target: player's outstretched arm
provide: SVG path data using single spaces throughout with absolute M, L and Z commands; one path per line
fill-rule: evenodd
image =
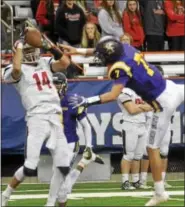
M 59 47 L 63 49 L 65 54 L 68 55 L 79 55 L 88 56 L 92 56 L 94 53 L 95 49 L 93 48 L 86 48 L 88 49 L 84 48 L 75 48 L 71 46 L 68 45 L 58 44 Z
M 21 39 L 17 41 L 16 42 L 14 46 L 14 50 L 15 52 L 13 58 L 13 65 L 12 76 L 14 80 L 19 80 L 21 76 L 21 67 L 23 55 L 22 53 L 23 47 L 23 40 Z
M 72 105 L 73 108 L 78 108 L 76 107 L 82 106 L 87 107 L 91 105 L 107 103 L 110 102 L 115 101 L 123 89 L 125 87 L 121 84 L 115 84 L 112 88 L 110 92 L 104 93 L 104 94 L 91 97 L 87 98 L 80 96 L 74 96 L 69 99 L 70 105 Z
M 100 96 L 100 102 L 103 103 L 107 103 L 113 101 L 115 101 L 122 91 L 124 87 L 122 84 L 117 84 L 113 85 L 113 86 L 110 92 L 105 93 L 101 95 Z

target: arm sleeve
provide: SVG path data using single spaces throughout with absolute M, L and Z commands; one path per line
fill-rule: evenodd
M 132 78 L 132 75 L 131 68 L 123 62 L 118 62 L 114 64 L 110 69 L 108 75 L 109 78 L 114 80 L 115 82 L 113 83 L 118 84 L 122 84 L 124 86 L 126 85 L 128 81 Z
M 83 127 L 83 131 L 85 136 L 86 144 L 87 147 L 92 147 L 92 133 L 90 124 L 87 118 L 85 117 L 79 121 L 82 127 Z
M 112 26 L 112 20 L 107 12 L 104 9 L 100 10 L 100 11 L 98 15 L 98 19 L 100 26 L 105 33 L 110 35 L 118 37 L 120 36 Z
M 175 13 L 173 7 L 173 3 L 171 1 L 165 0 L 164 5 L 165 11 L 167 15 L 167 16 L 171 21 L 175 21 L 180 20 L 184 21 L 185 16 L 183 15 L 179 15 Z
M 46 1 L 41 0 L 38 7 L 36 14 L 36 20 L 40 23 L 38 24 L 45 25 L 49 24 L 49 22 L 47 18 L 46 17 L 47 12 L 46 7 Z
M 64 37 L 66 37 L 68 40 L 68 32 L 65 28 L 64 25 L 66 24 L 65 19 L 65 14 L 63 10 L 61 10 L 63 9 L 59 7 L 56 13 L 56 29 L 59 35 L 59 36 Z
M 11 65 L 7 66 L 4 70 L 3 77 L 4 80 L 12 82 L 10 81 L 12 81 L 16 83 L 20 81 L 18 80 L 16 80 L 12 77 L 13 65 Z

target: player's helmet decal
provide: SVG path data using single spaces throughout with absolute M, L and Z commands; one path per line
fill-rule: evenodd
M 122 43 L 116 39 L 112 37 L 103 37 L 99 42 L 96 47 L 95 54 L 96 61 L 98 58 L 102 63 L 106 65 L 106 64 L 110 64 L 115 63 L 115 62 L 120 60 L 120 58 L 124 53 L 124 51 Z
M 67 90 L 67 85 L 68 85 L 66 76 L 61 72 L 57 72 L 53 74 L 53 82 L 56 86 L 58 92 L 60 96 L 64 96 Z
M 39 61 L 40 57 L 40 50 L 39 48 L 35 48 L 27 44 L 25 44 L 23 48 L 23 61 L 21 62 L 29 64 L 36 63 Z

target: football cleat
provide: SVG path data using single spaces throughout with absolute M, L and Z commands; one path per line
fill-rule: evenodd
M 8 206 L 8 201 L 10 199 L 2 194 L 2 207 Z
M 136 188 L 131 185 L 129 181 L 124 181 L 126 182 L 122 183 L 121 188 L 123 190 L 135 190 Z
M 163 202 L 164 202 L 168 201 L 169 197 L 170 196 L 166 193 L 168 192 L 165 192 L 161 195 L 155 195 L 144 205 L 147 206 L 155 206 Z
M 93 161 L 100 164 L 104 164 L 104 162 L 102 158 L 98 155 L 93 152 L 92 149 L 93 148 L 87 147 L 86 147 L 83 153 L 83 158 L 87 161 L 87 165 L 88 164 Z
M 98 163 L 99 164 L 105 164 L 103 160 L 99 155 L 95 154 L 96 156 L 94 162 Z
M 136 182 L 132 182 L 132 186 L 136 189 L 139 189 L 141 185 L 140 181 L 139 180 Z

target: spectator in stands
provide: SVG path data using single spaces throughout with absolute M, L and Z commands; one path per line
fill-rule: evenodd
M 58 38 L 57 37 L 55 31 L 55 26 L 54 28 L 55 22 L 55 14 L 60 2 L 60 0 L 40 0 L 40 2 L 38 6 L 36 15 L 36 19 L 38 23 L 41 28 L 42 31 L 46 33 L 46 34 L 52 41 L 56 42 Z
M 99 40 L 101 35 L 100 34 L 98 30 L 96 25 L 92 23 L 86 23 L 86 24 L 83 29 L 83 31 L 81 43 L 81 47 L 84 48 L 95 48 L 97 43 Z
M 109 35 L 113 36 L 118 39 L 123 35 L 122 21 L 120 12 L 117 7 L 116 1 L 114 0 L 103 0 L 102 4 L 102 8 L 99 13 L 98 15 L 98 19 L 100 26 L 102 30 L 102 36 L 105 36 Z
M 167 28 L 166 32 L 167 36 L 171 38 L 171 50 L 176 51 L 180 50 L 179 51 L 183 50 L 184 52 L 184 47 L 185 43 L 184 38 L 184 20 L 185 16 L 184 14 L 185 10 L 184 5 L 184 1 L 180 0 L 181 1 L 173 0 L 165 0 L 165 9 L 167 16 Z
M 143 10 L 144 29 L 146 37 L 147 46 L 147 50 L 150 51 L 162 51 L 164 50 L 164 46 L 165 28 L 165 19 L 164 4 L 163 0 L 145 1 L 147 0 L 139 0 L 140 5 L 142 12 Z
M 33 14 L 33 16 L 36 20 L 36 15 L 38 6 L 40 2 L 40 0 L 31 0 L 30 5 L 31 5 L 31 9 Z
M 96 7 L 95 1 L 91 0 L 76 0 L 77 5 L 83 9 L 81 10 L 83 10 L 86 17 L 87 21 L 95 24 L 98 26 L 98 20 L 97 15 L 99 11 L 98 7 Z
M 56 16 L 56 29 L 58 33 L 59 37 L 59 42 L 65 44 L 71 45 L 78 48 L 81 42 L 82 32 L 84 26 L 86 22 L 86 18 L 83 11 L 79 6 L 75 4 L 74 0 L 64 0 L 63 4 L 62 6 L 58 8 Z
M 137 49 L 142 51 L 143 49 L 144 38 L 145 38 L 144 32 L 142 24 L 141 15 L 139 11 L 139 5 L 137 0 L 127 0 L 126 8 L 124 12 L 123 13 L 123 19 L 122 17 L 124 32 L 126 32 L 132 36 L 133 40 L 132 46 L 133 46 Z
M 120 37 L 120 41 L 123 43 L 126 43 L 132 45 L 133 41 L 133 39 L 131 35 L 127 33 L 123 33 L 125 34 Z

